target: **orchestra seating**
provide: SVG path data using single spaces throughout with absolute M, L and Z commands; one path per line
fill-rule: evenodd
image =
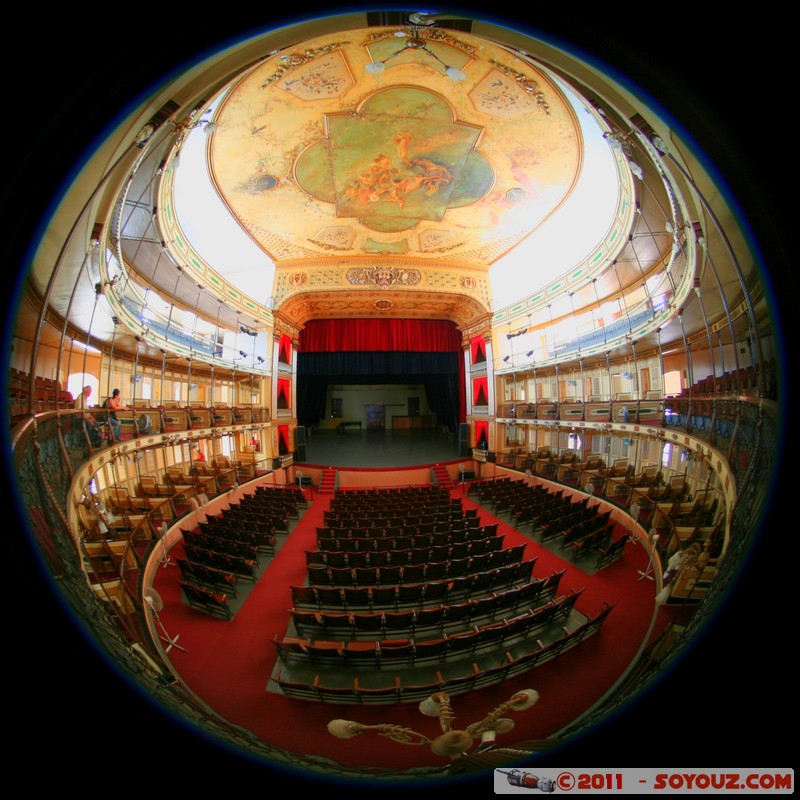
M 465 510 L 461 498 L 453 499 L 447 490 L 434 485 L 401 489 L 337 490 L 317 532 L 316 549 L 305 551 L 308 585 L 291 585 L 292 625 L 285 635 L 270 640 L 280 662 L 274 680 L 287 696 L 329 703 L 393 703 L 424 699 L 434 686 L 458 693 L 504 680 L 513 668 L 522 672 L 565 648 L 567 641 L 589 622 L 575 607 L 582 590 L 557 593 L 563 570 L 542 578 L 533 576 L 536 558 L 524 558 L 528 543 L 508 547 L 496 524 L 483 525 L 475 509 Z
M 305 495 L 292 487 L 278 486 L 267 488 L 258 487 L 255 494 L 247 495 L 215 515 L 209 514 L 191 530 L 182 530 L 184 557 L 177 557 L 184 594 L 193 608 L 228 619 L 233 615 L 228 602 L 220 606 L 209 600 L 206 596 L 185 588 L 186 584 L 196 589 L 231 598 L 237 598 L 240 580 L 255 584 L 258 579 L 261 558 L 275 556 L 275 535 L 286 531 L 290 517 L 299 515 L 299 509 L 306 504 Z
M 547 643 L 537 640 L 528 640 L 523 647 L 510 651 L 497 650 L 494 655 L 478 661 L 463 660 L 461 671 L 445 673 L 445 668 L 430 671 L 430 680 L 410 682 L 402 672 L 393 674 L 393 670 L 365 672 L 334 683 L 327 678 L 325 672 L 315 672 L 308 680 L 292 679 L 287 669 L 281 668 L 271 680 L 278 685 L 286 696 L 298 699 L 331 704 L 377 704 L 388 705 L 410 702 L 418 703 L 434 693 L 442 691 L 454 696 L 467 693 L 475 689 L 498 684 L 506 680 L 525 674 L 539 665 L 554 659 L 576 646 L 600 630 L 613 606 L 606 604 L 602 611 L 570 630 L 563 626 L 560 635 Z M 301 654 L 303 646 L 302 641 L 294 647 L 294 655 Z M 333 647 L 332 651 L 337 655 L 341 648 Z

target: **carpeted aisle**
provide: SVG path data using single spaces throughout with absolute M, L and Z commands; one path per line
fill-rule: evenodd
M 161 618 L 171 636 L 180 635 L 179 642 L 188 652 L 172 649 L 169 655 L 184 684 L 227 720 L 288 751 L 318 755 L 345 765 L 407 768 L 441 763 L 426 747 L 402 747 L 374 735 L 366 749 L 358 740 L 340 740 L 326 733 L 326 722 L 337 717 L 354 718 L 364 723 L 393 722 L 436 736 L 439 724 L 419 714 L 416 704 L 387 707 L 324 705 L 289 699 L 266 689 L 277 658 L 271 638 L 285 634 L 290 623 L 290 585 L 302 585 L 306 580 L 305 551 L 315 548 L 316 531 L 331 500 L 326 496 L 315 497 L 232 621 L 216 620 L 190 608 L 181 599 L 178 567 L 174 565 L 159 570 L 155 586 L 165 603 Z M 538 558 L 533 575 L 538 578 L 567 567 L 558 593 L 583 588 L 575 609 L 592 617 L 608 602 L 616 605 L 599 633 L 569 652 L 517 679 L 453 699 L 458 724 L 475 722 L 520 689 L 530 687 L 539 690 L 541 698 L 534 710 L 515 716 L 514 739 L 546 738 L 582 714 L 608 692 L 645 642 L 655 612 L 653 581 L 636 581 L 647 562 L 643 547 L 629 543 L 622 559 L 592 577 L 550 552 L 478 506 L 484 524 L 497 521 L 507 547 L 527 541 L 525 559 Z M 476 506 L 469 498 L 462 498 L 464 507 Z

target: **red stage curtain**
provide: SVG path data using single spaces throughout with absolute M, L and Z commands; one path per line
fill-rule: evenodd
M 279 378 L 277 384 L 277 404 L 278 408 L 290 408 L 290 403 L 291 391 L 290 380 Z
M 291 364 L 291 339 L 288 335 L 284 334 L 280 336 L 279 345 L 278 357 L 280 363 Z
M 477 377 L 473 379 L 473 404 L 480 406 L 488 405 L 488 379 L 485 377 Z
M 278 428 L 278 438 L 279 454 L 284 454 L 289 452 L 289 425 L 280 425 Z
M 444 320 L 366 319 L 322 319 L 309 321 L 300 333 L 299 348 L 303 353 L 341 351 L 351 352 L 370 351 L 443 352 L 461 352 L 461 335 L 453 322 Z
M 471 363 L 473 364 L 486 362 L 485 342 L 481 336 L 472 337 L 470 344 L 471 348 Z
M 488 422 L 484 421 L 477 421 L 474 423 L 475 439 L 474 447 L 478 448 L 488 448 Z

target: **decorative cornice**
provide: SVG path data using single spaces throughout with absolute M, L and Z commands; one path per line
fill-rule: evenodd
M 382 288 L 387 288 L 396 284 L 403 286 L 415 286 L 420 282 L 421 276 L 419 270 L 380 266 L 375 266 L 371 268 L 353 268 L 348 270 L 346 275 L 347 279 L 351 284 L 362 285 L 370 284 Z
M 423 28 L 412 27 L 403 31 L 409 38 L 424 39 L 438 42 L 455 47 L 474 58 L 476 51 L 476 47 L 463 42 L 449 34 L 446 30 L 437 28 Z M 398 36 L 398 29 L 391 29 L 372 33 L 364 43 L 367 47 L 378 42 Z

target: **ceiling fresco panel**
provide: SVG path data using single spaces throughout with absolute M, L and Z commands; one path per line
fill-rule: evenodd
M 238 84 L 220 104 L 208 154 L 216 188 L 243 228 L 274 261 L 332 256 L 338 259 L 379 254 L 385 258 L 442 252 L 466 265 L 486 269 L 512 244 L 523 240 L 564 202 L 575 185 L 582 163 L 582 142 L 574 111 L 559 89 L 543 74 L 506 51 L 464 33 L 417 32 L 421 39 L 411 47 L 403 29 L 388 28 L 368 34 L 356 31 L 315 39 L 301 52 L 276 54 Z M 376 75 L 364 70 L 372 61 L 386 62 Z M 443 65 L 459 70 L 464 80 L 452 81 Z

